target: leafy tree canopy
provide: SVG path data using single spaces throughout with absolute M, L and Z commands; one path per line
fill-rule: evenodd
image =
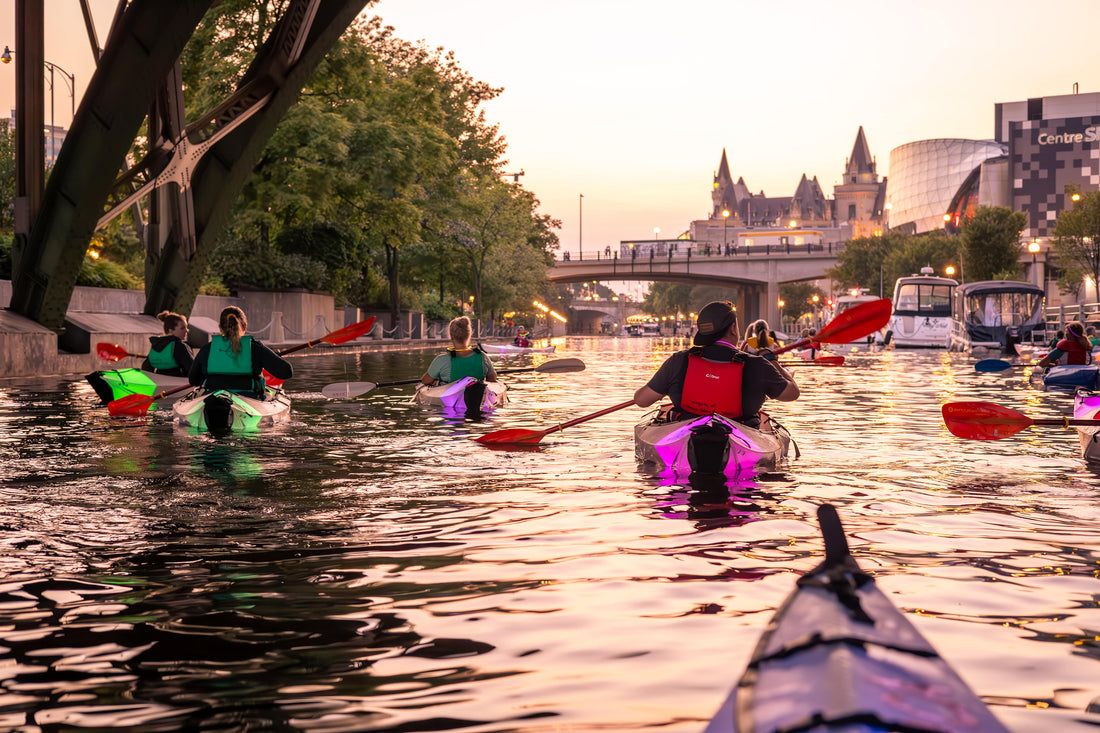
M 963 272 L 968 281 L 1004 279 L 1018 279 L 1021 272 L 1019 261 L 1021 252 L 1019 237 L 1027 223 L 1026 215 L 1006 207 L 995 207 L 979 206 L 972 215 L 963 220 L 960 235 Z
M 1078 292 L 1084 279 L 1089 278 L 1098 299 L 1100 299 L 1100 234 L 1100 190 L 1081 194 L 1075 190 L 1070 192 L 1079 196 L 1070 209 L 1063 210 L 1056 220 L 1053 232 L 1052 249 L 1058 265 L 1064 272 L 1058 283 L 1062 292 Z

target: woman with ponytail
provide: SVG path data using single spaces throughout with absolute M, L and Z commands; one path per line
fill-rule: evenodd
M 141 366 L 142 370 L 166 376 L 187 377 L 194 360 L 194 353 L 186 341 L 188 330 L 187 318 L 182 315 L 165 310 L 156 316 L 163 323 L 163 335 L 149 337 L 150 344 L 149 353 Z
M 235 306 L 228 306 L 220 313 L 219 324 L 220 334 L 212 337 L 210 342 L 201 348 L 189 373 L 189 381 L 192 385 L 201 386 L 210 391 L 222 389 L 261 398 L 265 395 L 263 374 L 265 370 L 272 376 L 281 380 L 289 379 L 293 374 L 291 364 L 251 336 L 246 335 L 247 319 L 243 311 Z
M 1085 326 L 1079 321 L 1067 322 L 1064 338 L 1057 342 L 1053 350 L 1041 359 L 1036 366 L 1046 368 L 1056 364 L 1083 365 L 1089 364 L 1092 360 L 1091 355 L 1092 346 L 1085 333 Z

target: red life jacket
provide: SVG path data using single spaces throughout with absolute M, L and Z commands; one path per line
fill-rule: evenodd
M 1085 349 L 1076 341 L 1067 339 L 1063 339 L 1056 344 L 1055 348 L 1065 352 L 1066 364 L 1073 365 L 1084 365 L 1090 363 L 1091 351 Z
M 742 373 L 745 364 L 741 361 L 719 362 L 708 360 L 694 354 L 689 354 L 687 368 L 680 405 L 681 410 L 700 415 L 719 414 L 732 419 L 742 418 Z

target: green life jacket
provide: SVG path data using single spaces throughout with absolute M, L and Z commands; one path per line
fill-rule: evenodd
M 459 357 L 454 350 L 448 350 L 451 356 L 449 381 L 454 382 L 467 376 L 480 380 L 486 379 L 482 352 L 476 348 L 470 355 Z
M 162 349 L 158 350 L 150 348 L 148 356 L 149 363 L 154 369 L 161 370 L 167 370 L 179 368 L 174 356 L 174 348 L 175 340 L 168 342 Z
M 252 358 L 252 337 L 244 335 L 241 339 L 241 346 L 239 354 L 234 354 L 229 340 L 220 335 L 212 336 L 207 363 L 207 376 L 203 386 L 210 390 L 223 389 L 235 392 L 247 392 L 262 396 L 265 390 L 265 382 L 262 376 L 254 376 Z

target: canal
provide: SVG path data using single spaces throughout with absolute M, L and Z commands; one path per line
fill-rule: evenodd
M 153 413 L 146 419 L 111 419 L 82 378 L 59 377 L 0 381 L 0 729 L 494 731 L 700 731 L 744 669 L 757 638 L 798 577 L 818 562 L 822 545 L 813 512 L 822 501 L 836 504 L 858 562 L 1008 726 L 1017 731 L 1094 731 L 1100 716 L 1083 712 L 1100 694 L 1100 474 L 1078 457 L 1075 431 L 1035 426 L 1000 442 L 963 441 L 948 434 L 939 411 L 944 401 L 987 400 L 1042 418 L 1071 413 L 1070 398 L 1032 389 L 1023 370 L 977 374 L 971 355 L 896 351 L 850 358 L 844 368 L 797 367 L 803 398 L 770 409 L 793 433 L 800 455 L 783 470 L 726 486 L 698 485 L 656 475 L 635 463 L 631 428 L 646 411 L 631 407 L 549 436 L 533 451 L 491 451 L 471 438 L 504 427 L 541 429 L 628 399 L 676 346 L 671 340 L 568 338 L 554 357 L 580 357 L 588 369 L 570 374 L 517 373 L 507 378 L 511 402 L 484 421 L 455 420 L 407 403 L 411 388 L 380 389 L 352 400 L 326 400 L 320 390 L 328 382 L 398 380 L 423 374 L 432 352 L 338 353 L 294 359 L 292 421 L 269 431 L 220 439 L 194 434 Z M 531 367 L 547 356 L 501 359 L 501 366 Z

